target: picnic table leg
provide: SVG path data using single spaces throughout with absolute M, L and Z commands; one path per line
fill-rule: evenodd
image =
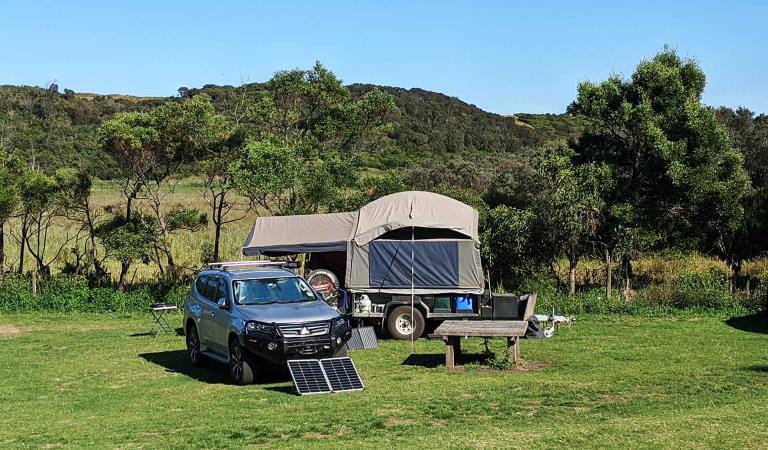
M 456 367 L 455 360 L 456 356 L 461 354 L 460 343 L 459 338 L 451 336 L 445 338 L 446 348 L 446 362 L 445 364 L 447 369 L 451 369 Z
M 509 357 L 511 357 L 514 364 L 517 364 L 519 361 L 519 336 L 513 337 L 507 337 L 508 353 Z

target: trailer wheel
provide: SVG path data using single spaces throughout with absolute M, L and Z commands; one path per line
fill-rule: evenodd
M 425 321 L 423 316 L 418 308 L 413 308 L 413 318 L 411 314 L 412 310 L 410 306 L 399 306 L 392 311 L 388 316 L 387 321 L 387 326 L 389 333 L 394 339 L 401 340 L 410 340 L 412 332 L 414 338 L 419 338 L 423 334 L 425 327 Z

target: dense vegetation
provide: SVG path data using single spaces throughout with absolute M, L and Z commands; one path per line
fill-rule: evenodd
M 639 308 L 758 306 L 754 293 L 763 271 L 744 273 L 745 262 L 762 255 L 768 245 L 765 229 L 768 224 L 768 120 L 747 110 L 714 109 L 700 103 L 706 79 L 698 64 L 667 49 L 639 65 L 629 80 L 614 75 L 602 82 L 582 82 L 567 114 L 499 116 L 444 95 L 421 90 L 363 85 L 346 86 L 325 67 L 277 72 L 268 82 L 233 87 L 208 85 L 198 89 L 180 88 L 178 98 L 154 99 L 79 94 L 58 88 L 0 87 L 0 223 L 11 238 L 14 257 L 0 247 L 1 265 L 24 275 L 31 268 L 45 277 L 61 272 L 83 278 L 90 287 L 115 286 L 121 290 L 135 283 L 136 267 L 153 267 L 162 286 L 173 286 L 202 261 L 218 260 L 232 253 L 221 241 L 241 219 L 260 214 L 299 214 L 352 209 L 382 195 L 406 189 L 432 190 L 463 200 L 480 210 L 484 263 L 494 285 L 504 289 L 537 288 L 579 311 L 633 311 Z M 638 267 L 654 256 L 710 261 L 681 267 L 677 276 L 651 279 Z M 110 180 L 115 198 L 107 202 L 95 201 L 94 176 Z M 197 189 L 181 202 L 175 196 L 181 178 L 193 175 Z M 192 255 L 179 253 L 179 239 L 205 235 Z M 600 281 L 580 279 L 579 269 L 602 261 Z M 581 307 L 559 294 L 584 292 Z

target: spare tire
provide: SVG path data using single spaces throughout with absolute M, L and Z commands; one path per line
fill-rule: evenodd
M 332 272 L 326 269 L 317 269 L 312 271 L 311 271 L 307 278 L 307 282 L 311 287 L 324 296 L 327 301 L 333 298 L 337 295 L 340 285 L 338 277 Z

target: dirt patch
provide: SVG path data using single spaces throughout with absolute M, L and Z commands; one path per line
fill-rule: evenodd
M 527 361 L 517 368 L 517 370 L 526 371 L 539 370 L 551 367 L 552 365 L 551 361 L 543 360 L 536 361 Z
M 442 420 L 436 420 L 432 422 L 433 426 L 440 427 L 444 427 L 448 425 L 448 421 L 446 420 Z
M 7 324 L 0 324 L 0 336 L 12 335 L 17 334 L 20 332 L 19 328 L 13 325 Z
M 600 402 L 609 404 L 616 403 L 621 401 L 623 400 L 619 397 L 614 395 L 605 394 L 600 396 Z
M 553 366 L 552 365 L 551 361 L 541 360 L 536 361 L 525 361 L 521 362 L 515 367 L 507 369 L 495 369 L 487 366 L 481 367 L 478 371 L 482 373 L 509 372 L 525 372 L 539 370 L 546 368 Z
M 390 417 L 387 421 L 385 425 L 387 427 L 401 426 L 414 425 L 418 422 L 412 419 L 402 419 L 394 417 Z

